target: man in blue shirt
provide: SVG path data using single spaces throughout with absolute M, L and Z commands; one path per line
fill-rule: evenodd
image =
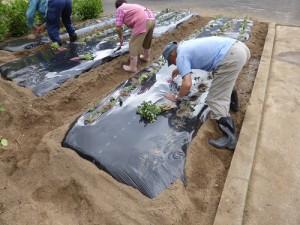
M 207 37 L 186 41 L 179 45 L 175 42 L 169 43 L 164 49 L 162 54 L 167 61 L 169 66 L 173 64 L 178 67 L 172 71 L 172 79 L 173 79 L 180 74 L 182 78 L 182 84 L 178 94 L 175 95 L 170 93 L 165 95 L 166 98 L 172 101 L 180 101 L 183 97 L 187 95 L 192 85 L 192 81 L 191 77 L 192 69 L 201 69 L 213 73 L 213 79 L 206 101 L 211 111 L 211 118 L 217 121 L 219 128 L 222 130 L 223 136 L 215 140 L 210 138 L 209 143 L 215 147 L 220 148 L 226 148 L 231 150 L 235 149 L 236 143 L 235 128 L 233 120 L 229 113 L 229 106 L 235 106 L 235 111 L 237 111 L 237 95 L 234 89 L 236 78 L 250 57 L 250 51 L 246 45 L 234 39 L 214 36 L 212 37 Z M 231 100 L 236 100 L 235 104 L 231 104 Z
M 61 46 L 62 44 L 61 40 L 59 36 L 60 24 L 60 16 L 62 19 L 62 21 L 68 33 L 70 38 L 70 42 L 76 41 L 77 37 L 76 33 L 71 21 L 72 7 L 72 0 L 31 0 L 26 14 L 28 26 L 30 28 L 34 28 L 35 32 L 40 33 L 47 29 L 49 37 L 50 37 L 51 41 L 56 42 Z M 39 11 L 46 20 L 45 24 L 38 27 L 34 24 L 34 19 L 36 11 Z

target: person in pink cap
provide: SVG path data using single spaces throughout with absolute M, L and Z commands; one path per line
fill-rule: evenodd
M 155 16 L 153 12 L 149 9 L 143 6 L 136 4 L 130 4 L 125 0 L 116 0 L 115 4 L 116 10 L 115 19 L 116 17 L 116 26 L 121 46 L 123 43 L 123 33 L 122 25 L 124 24 L 128 27 L 132 29 L 131 37 L 129 43 L 130 65 L 123 65 L 124 70 L 131 72 L 137 72 L 137 67 L 138 56 L 143 50 L 143 54 L 139 56 L 142 61 L 149 62 L 150 60 L 150 54 L 153 35 L 155 24 Z

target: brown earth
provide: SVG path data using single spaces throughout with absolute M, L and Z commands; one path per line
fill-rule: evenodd
M 97 103 L 133 74 L 123 72 L 122 65 L 128 61 L 128 56 L 123 56 L 83 74 L 79 78 L 69 80 L 58 89 L 41 97 L 34 96 L 30 90 L 20 87 L 16 83 L 0 79 L 0 100 L 5 108 L 5 112 L 0 113 L 0 136 L 7 138 L 9 142 L 8 147 L 0 147 L 0 225 L 21 225 L 62 224 L 66 225 L 109 224 L 212 224 L 218 205 L 233 152 L 225 150 L 218 150 L 208 145 L 208 139 L 218 135 L 216 124 L 210 119 L 201 127 L 188 150 L 186 168 L 188 183 L 186 189 L 180 181 L 176 182 L 154 199 L 150 199 L 131 187 L 120 183 L 88 161 L 81 158 L 72 150 L 61 147 L 61 142 L 71 123 L 86 110 Z M 237 81 L 237 86 L 241 104 L 241 111 L 233 114 L 239 133 L 243 120 L 264 45 L 268 24 L 254 21 L 250 40 L 246 42 L 252 53 L 250 61 L 244 68 Z M 179 41 L 189 36 L 197 29 L 207 24 L 212 18 L 204 17 L 192 19 L 182 24 L 173 32 L 154 40 L 152 51 L 152 62 L 159 57 L 164 46 L 171 40 Z M 27 54 L 42 50 L 42 47 L 31 51 L 15 53 L 0 51 L 0 64 L 16 59 Z M 139 62 L 138 69 L 143 69 L 149 64 Z

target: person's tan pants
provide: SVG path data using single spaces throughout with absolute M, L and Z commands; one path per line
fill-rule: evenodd
M 213 120 L 218 120 L 222 117 L 226 117 L 230 116 L 229 111 L 231 96 L 232 91 L 235 85 L 236 80 L 239 74 L 243 67 L 250 58 L 250 52 L 248 48 L 243 42 L 237 41 L 229 50 L 223 61 L 219 64 L 217 68 L 212 72 L 214 77 L 209 91 L 206 101 L 211 111 L 210 115 Z
M 151 47 L 153 35 L 153 33 L 155 25 L 155 20 L 149 20 L 148 19 L 147 24 L 146 32 L 134 36 L 133 34 L 131 37 L 129 43 L 129 52 L 130 56 L 138 56 L 141 52 L 142 54 L 142 47 L 145 49 L 150 49 Z

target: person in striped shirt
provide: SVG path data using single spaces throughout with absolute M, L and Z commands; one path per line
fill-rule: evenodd
M 125 0 L 116 0 L 115 4 L 116 10 L 115 19 L 116 17 L 116 25 L 117 31 L 120 41 L 120 45 L 124 44 L 123 43 L 123 30 L 122 25 L 124 24 L 128 27 L 132 29 L 131 37 L 129 43 L 130 65 L 123 65 L 124 70 L 130 72 L 136 72 L 137 70 L 138 55 L 143 51 L 143 54 L 139 56 L 142 61 L 149 62 L 150 60 L 150 56 L 153 33 L 155 25 L 155 16 L 153 12 L 149 9 L 143 6 L 136 4 L 130 4 Z

